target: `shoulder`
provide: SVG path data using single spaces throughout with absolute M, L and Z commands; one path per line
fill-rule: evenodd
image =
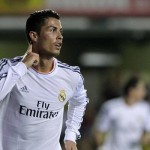
M 22 60 L 23 56 L 19 56 L 15 57 L 11 59 L 9 59 L 9 60 L 12 65 L 16 65 L 18 63 Z
M 17 57 L 9 59 L 10 58 L 4 58 L 0 59 L 0 72 L 3 68 L 5 70 L 6 69 L 10 67 L 10 66 L 14 66 L 15 65 L 22 60 L 23 57 L 21 56 L 17 56 Z
M 139 108 L 143 108 L 142 109 L 150 111 L 150 104 L 144 100 L 140 101 L 138 104 Z
M 66 72 L 73 74 L 81 75 L 80 68 L 79 66 L 71 66 L 66 63 L 60 62 L 62 61 L 57 61 L 57 63 L 58 67 Z
M 1 59 L 0 60 L 0 70 L 2 70 L 8 63 L 8 59 L 7 58 L 3 58 Z
M 0 64 L 1 66 L 6 64 L 10 64 L 9 63 L 13 65 L 14 64 L 16 64 L 22 60 L 23 56 L 16 56 L 18 57 L 10 58 L 4 58 L 0 59 Z
M 80 67 L 76 66 L 71 66 L 66 63 L 62 63 L 62 62 L 57 60 L 57 65 L 62 75 L 63 73 L 66 79 L 67 77 L 67 81 L 69 79 L 70 82 L 74 84 L 72 85 L 76 85 L 74 86 L 79 88 L 82 87 L 84 83 L 84 79 L 80 71 Z

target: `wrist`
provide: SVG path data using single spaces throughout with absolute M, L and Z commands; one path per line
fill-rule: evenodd
M 30 67 L 27 62 L 23 60 L 22 62 L 26 67 L 28 69 Z
M 76 143 L 76 133 L 71 131 L 69 131 L 65 133 L 65 136 L 64 141 L 74 141 L 72 142 Z

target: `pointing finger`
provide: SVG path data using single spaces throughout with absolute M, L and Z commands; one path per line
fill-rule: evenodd
M 29 44 L 27 51 L 27 53 L 32 52 L 32 44 Z

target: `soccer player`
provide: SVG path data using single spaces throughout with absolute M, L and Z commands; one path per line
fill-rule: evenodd
M 141 144 L 150 144 L 150 107 L 143 99 L 145 96 L 146 91 L 144 82 L 140 79 L 136 77 L 132 77 L 126 84 L 124 90 L 124 96 L 122 97 L 116 98 L 105 103 L 104 104 L 97 118 L 95 126 L 95 139 L 98 146 L 98 150 L 141 150 Z
M 29 47 L 26 53 L 23 57 L 16 57 L 12 59 L 1 59 L 0 64 L 0 140 L 0 150 L 62 150 L 59 141 L 62 126 L 64 106 L 69 101 L 68 116 L 66 123 L 66 128 L 64 141 L 66 150 L 77 150 L 76 139 L 80 137 L 79 129 L 82 121 L 86 105 L 88 102 L 86 91 L 84 88 L 82 76 L 78 67 L 68 65 L 59 61 L 56 58 L 60 53 L 63 41 L 62 28 L 60 17 L 57 13 L 51 10 L 43 10 L 35 12 L 28 17 L 26 24 L 26 33 L 29 43 Z

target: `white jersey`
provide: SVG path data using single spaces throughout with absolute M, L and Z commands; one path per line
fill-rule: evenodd
M 144 132 L 144 131 L 149 132 L 150 132 L 150 111 L 149 104 L 143 101 L 139 102 L 132 106 L 127 106 L 123 98 L 118 98 L 109 101 L 104 104 L 97 118 L 96 125 L 97 130 L 98 130 L 103 133 L 108 133 L 104 145 L 100 148 L 98 149 L 105 150 L 141 150 L 140 140 Z
M 61 150 L 59 140 L 62 127 L 64 105 L 69 102 L 68 114 L 68 118 L 66 123 L 65 140 L 69 140 L 74 141 L 80 136 L 79 130 L 82 119 L 85 109 L 85 107 L 88 101 L 85 90 L 83 84 L 83 80 L 78 67 L 73 67 L 63 63 L 54 58 L 54 69 L 48 74 L 42 74 L 37 72 L 32 68 L 27 69 L 24 63 L 21 62 L 22 57 L 17 57 L 11 60 L 5 59 L 0 60 L 0 150 Z

